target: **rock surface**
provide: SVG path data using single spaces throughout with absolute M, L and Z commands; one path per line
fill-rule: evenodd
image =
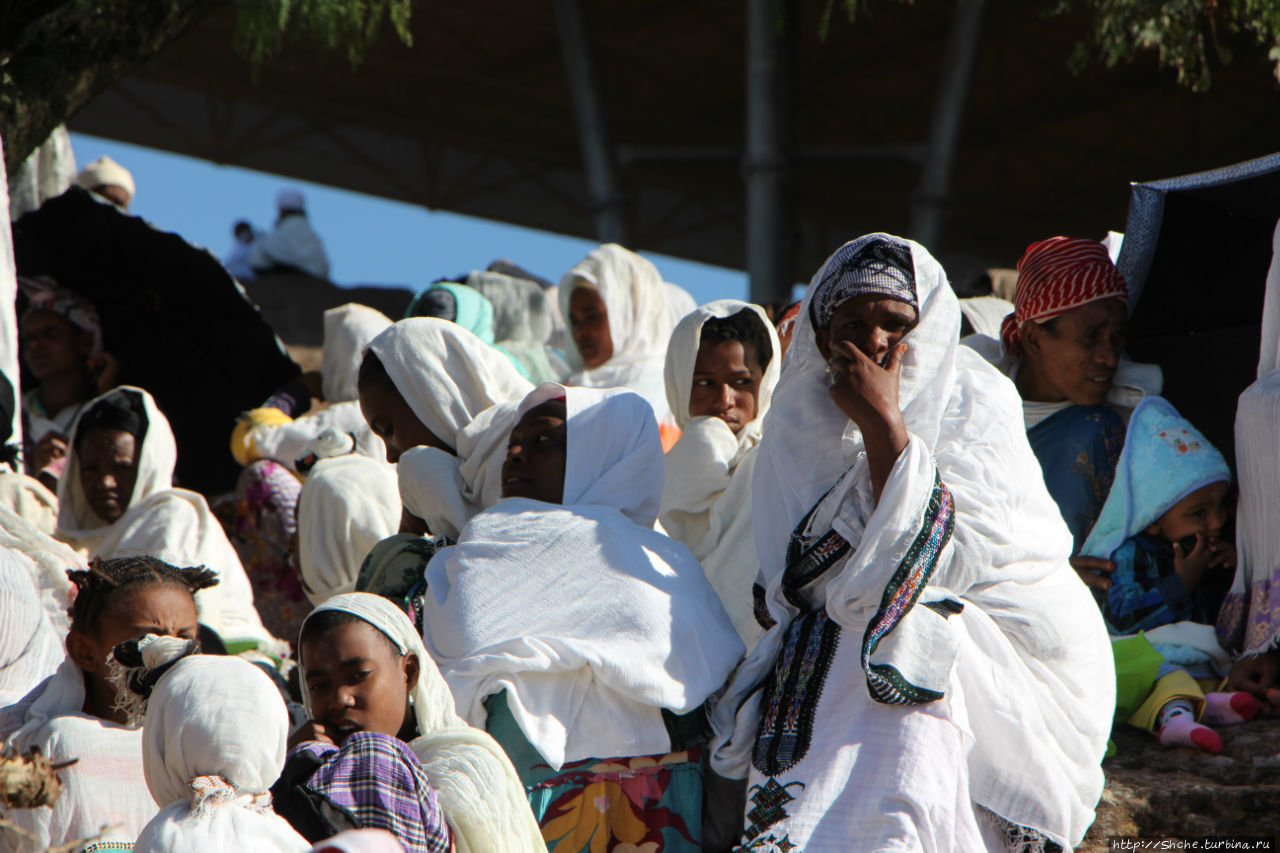
M 1221 754 L 1214 756 L 1193 749 L 1160 747 L 1151 734 L 1126 726 L 1117 727 L 1113 735 L 1118 754 L 1104 762 L 1108 782 L 1093 825 L 1078 851 L 1110 851 L 1108 836 L 1164 836 L 1173 837 L 1223 835 L 1280 837 L 1280 734 L 1280 717 L 1272 717 L 1217 729 L 1225 744 Z

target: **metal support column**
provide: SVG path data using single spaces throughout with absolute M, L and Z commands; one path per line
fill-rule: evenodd
M 920 184 L 913 197 L 910 236 L 936 253 L 940 247 L 954 164 L 981 39 L 982 21 L 986 0 L 958 0 L 957 16 L 949 36 Z
M 582 0 L 553 0 L 571 100 L 576 121 L 584 167 L 595 215 L 597 236 L 601 241 L 628 244 L 628 234 L 625 197 L 622 191 L 615 157 L 604 112 L 597 69 L 587 29 Z
M 792 258 L 793 229 L 790 212 L 789 103 L 789 66 L 788 45 L 794 26 L 790 0 L 746 0 L 746 150 L 743 167 L 746 186 L 746 256 L 752 302 L 789 301 L 793 281 Z

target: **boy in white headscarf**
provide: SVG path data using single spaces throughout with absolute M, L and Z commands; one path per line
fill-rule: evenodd
M 1113 664 L 1105 627 L 1086 589 L 1068 563 L 1072 542 L 1025 436 L 1016 389 L 978 355 L 958 346 L 960 311 L 940 265 L 917 243 L 874 233 L 840 247 L 812 279 L 765 426 L 753 482 L 754 524 L 769 614 L 777 622 L 746 659 L 717 707 L 715 769 L 726 777 L 748 779 L 743 845 L 850 853 L 891 849 L 1004 850 L 1008 839 L 1031 845 L 1077 846 L 1091 822 L 1104 779 L 1100 766 L 1115 705 Z
M 759 566 L 751 530 L 750 500 L 752 472 L 763 423 L 780 370 L 781 349 L 776 332 L 760 307 L 735 300 L 718 300 L 695 310 L 678 323 L 668 348 L 665 373 L 668 400 L 682 437 L 666 455 L 666 480 L 659 520 L 668 534 L 690 547 L 722 601 L 744 643 L 750 649 L 764 632 L 755 615 L 753 591 Z

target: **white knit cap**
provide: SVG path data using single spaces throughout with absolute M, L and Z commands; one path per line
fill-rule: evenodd
M 84 188 L 91 190 L 106 185 L 123 187 L 128 193 L 131 201 L 136 194 L 135 182 L 130 172 L 105 154 L 87 165 L 77 178 L 77 183 Z
M 277 206 L 280 211 L 305 211 L 305 202 L 304 197 L 301 191 L 293 188 L 282 189 L 277 196 Z

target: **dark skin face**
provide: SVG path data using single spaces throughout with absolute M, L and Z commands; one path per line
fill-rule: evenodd
M 828 364 L 832 380 L 829 392 L 834 403 L 862 432 L 866 448 L 874 495 L 878 501 L 894 464 L 909 440 L 898 399 L 900 376 L 908 345 L 901 340 L 918 324 L 918 311 L 905 302 L 874 294 L 864 294 L 846 301 L 836 308 L 826 327 L 815 332 L 817 346 Z
M 83 374 L 92 345 L 92 335 L 77 328 L 68 320 L 50 311 L 38 310 L 29 313 L 23 320 L 21 331 L 21 347 L 24 361 L 35 377 L 43 381 L 55 375 Z
M 382 439 L 386 448 L 386 458 L 389 463 L 396 463 L 404 452 L 418 446 L 435 447 L 456 456 L 454 449 L 433 433 L 423 424 L 394 386 L 387 381 L 358 388 L 360 408 L 372 431 Z
M 502 496 L 527 498 L 557 504 L 563 501 L 567 445 L 566 405 L 564 400 L 551 400 L 533 408 L 522 417 L 513 430 L 509 440 L 507 457 L 502 468 Z
M 363 620 L 338 625 L 303 642 L 301 649 L 304 688 L 308 691 L 313 720 L 292 739 L 290 745 L 301 740 L 321 740 L 340 745 L 353 734 L 360 731 L 377 732 L 410 741 L 414 724 L 408 697 L 420 678 L 419 662 L 415 654 L 401 655 L 380 631 Z
M 614 347 L 609 326 L 607 309 L 597 290 L 591 287 L 576 287 L 570 297 L 568 323 L 572 337 L 586 366 L 592 368 L 605 364 L 613 357 Z
M 1225 500 L 1228 490 L 1227 482 L 1217 482 L 1200 488 L 1185 497 L 1169 509 L 1147 529 L 1146 533 L 1159 537 L 1172 544 L 1174 552 L 1174 569 L 1191 590 L 1202 580 L 1206 568 L 1233 566 L 1235 562 L 1235 551 L 1232 543 L 1221 541 L 1221 533 L 1229 515 Z M 1195 545 L 1187 546 L 1192 537 Z
M 137 441 L 133 435 L 122 430 L 105 428 L 93 428 L 84 435 L 78 450 L 79 480 L 90 508 L 97 517 L 109 524 L 118 520 L 129 506 L 137 479 Z
M 1023 399 L 1038 402 L 1070 402 L 1075 405 L 1093 406 L 1105 404 L 1125 341 L 1127 306 L 1123 299 L 1108 299 L 1080 307 L 1041 325 L 1031 322 L 1023 325 L 1024 361 L 1015 381 Z
M 107 199 L 122 209 L 127 209 L 131 201 L 131 196 L 129 192 L 126 188 L 116 185 L 99 185 L 91 191 Z
M 763 371 L 755 354 L 737 340 L 702 341 L 695 362 L 689 404 L 690 417 L 708 416 L 721 418 L 736 435 L 756 417 L 759 389 Z
M 72 628 L 67 637 L 68 656 L 85 672 L 87 691 L 83 712 L 123 724 L 126 718 L 123 713 L 112 709 L 116 695 L 115 687 L 107 680 L 107 656 L 120 643 L 146 633 L 190 639 L 197 639 L 198 621 L 196 605 L 192 594 L 184 587 L 175 583 L 162 582 L 141 584 L 124 592 L 123 596 L 100 614 L 96 629 L 89 632 Z

